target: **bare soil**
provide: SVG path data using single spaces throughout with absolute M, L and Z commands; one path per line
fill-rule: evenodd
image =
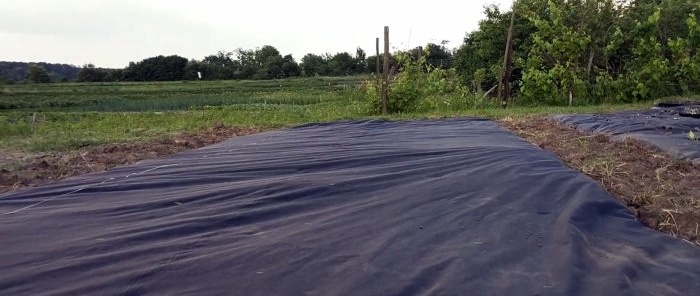
M 700 168 L 688 161 L 672 157 L 658 149 L 634 140 L 616 141 L 605 135 L 588 134 L 542 117 L 531 117 L 520 119 L 507 118 L 500 120 L 501 124 L 520 136 L 540 147 L 554 152 L 570 167 L 580 171 L 599 182 L 609 192 L 627 206 L 643 224 L 700 246 Z
M 106 145 L 84 149 L 77 151 L 34 154 L 15 152 L 11 153 L 7 152 L 0 153 L 0 193 L 24 187 L 32 187 L 53 182 L 73 176 L 87 173 L 104 171 L 117 166 L 131 164 L 142 160 L 169 156 L 186 150 L 198 148 L 225 140 L 233 137 L 256 133 L 262 131 L 256 128 L 244 127 L 228 127 L 221 124 L 217 124 L 212 127 L 200 130 L 199 132 L 178 134 L 167 138 L 141 143 L 127 143 Z

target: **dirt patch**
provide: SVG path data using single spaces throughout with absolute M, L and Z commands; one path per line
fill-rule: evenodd
M 260 129 L 247 127 L 229 127 L 218 124 L 210 128 L 203 129 L 194 133 L 182 133 L 163 139 L 142 143 L 128 143 L 105 145 L 76 151 L 41 154 L 11 153 L 0 153 L 4 156 L 0 160 L 0 193 L 24 187 L 32 187 L 53 182 L 73 176 L 87 173 L 104 171 L 117 166 L 131 164 L 142 160 L 169 156 L 185 150 L 194 149 L 219 142 L 235 136 L 247 135 L 260 132 Z
M 688 161 L 675 158 L 657 149 L 634 140 L 614 141 L 608 136 L 585 133 L 564 125 L 539 117 L 532 117 L 523 119 L 514 119 L 508 118 L 500 120 L 501 124 L 532 143 L 557 154 L 568 166 L 584 173 L 599 182 L 613 195 L 625 204 L 637 217 L 644 224 L 696 244 L 700 246 L 700 167 L 694 166 Z

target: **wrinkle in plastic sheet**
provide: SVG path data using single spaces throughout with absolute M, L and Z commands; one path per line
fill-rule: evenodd
M 643 226 L 593 180 L 564 166 L 554 155 L 530 144 L 490 121 L 476 119 L 403 122 L 367 121 L 320 124 L 238 138 L 166 159 L 150 160 L 102 173 L 85 175 L 44 187 L 0 195 L 0 294 L 7 295 L 696 295 L 700 289 L 700 248 Z

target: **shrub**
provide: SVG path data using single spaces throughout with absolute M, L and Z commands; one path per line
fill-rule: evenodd
M 460 108 L 474 107 L 475 103 L 468 88 L 462 84 L 455 69 L 442 69 L 429 65 L 426 60 L 427 52 L 417 59 L 413 59 L 410 55 L 403 53 L 396 54 L 395 58 L 400 68 L 399 73 L 390 81 L 389 86 L 387 105 L 387 111 L 391 113 L 400 113 L 435 110 L 447 106 L 461 106 Z M 381 88 L 378 81 L 372 80 L 365 83 L 368 97 L 372 100 L 371 113 L 380 113 L 382 105 L 380 100 Z

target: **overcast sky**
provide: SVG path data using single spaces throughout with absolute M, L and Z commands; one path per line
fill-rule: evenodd
M 387 1 L 367 0 L 342 1 L 280 0 L 219 1 L 209 0 L 99 0 L 0 0 L 0 60 L 9 61 L 67 63 L 77 65 L 92 63 L 100 67 L 125 67 L 131 61 L 138 61 L 151 56 L 176 54 L 191 59 L 200 59 L 219 50 L 231 51 L 237 48 L 251 49 L 265 45 L 273 45 L 283 54 L 292 54 L 298 62 L 306 53 L 334 53 L 344 51 L 353 53 L 359 45 L 372 56 L 376 38 L 382 36 L 384 24 L 390 26 L 392 47 L 398 50 L 443 40 L 449 40 L 448 48 L 460 46 L 466 32 L 473 30 L 483 16 L 482 7 L 487 4 L 495 4 L 504 9 L 510 9 L 512 0 Z

